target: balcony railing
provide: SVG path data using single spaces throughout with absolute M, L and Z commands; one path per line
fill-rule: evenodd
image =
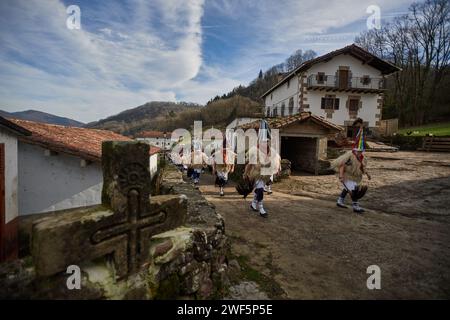
M 320 76 L 316 74 L 312 74 L 307 79 L 307 84 L 309 88 L 329 88 L 337 90 L 353 90 L 357 89 L 362 91 L 367 90 L 376 90 L 376 91 L 385 89 L 385 82 L 383 78 L 365 77 L 350 77 L 345 80 L 347 81 L 340 81 L 339 76 L 331 75 L 324 75 Z

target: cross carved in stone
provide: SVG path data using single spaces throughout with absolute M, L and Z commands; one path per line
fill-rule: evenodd
M 146 253 L 143 249 L 147 247 L 145 242 L 148 242 L 152 233 L 152 229 L 156 226 L 163 224 L 166 219 L 167 213 L 164 211 L 155 212 L 150 215 L 145 216 L 141 214 L 140 205 L 140 195 L 138 190 L 133 189 L 129 192 L 127 213 L 126 217 L 122 218 L 117 224 L 103 228 L 95 232 L 92 237 L 93 244 L 98 244 L 106 240 L 125 234 L 127 237 L 127 262 L 126 270 L 122 270 L 119 264 L 118 276 L 123 276 L 126 274 L 135 272 L 138 268 L 140 264 L 145 262 L 146 257 Z
M 71 264 L 79 264 L 99 258 L 112 255 L 117 277 L 122 278 L 138 271 L 150 258 L 150 240 L 153 235 L 175 228 L 183 224 L 186 216 L 187 208 L 187 202 L 178 196 L 172 195 L 152 197 L 152 204 L 150 203 L 151 179 L 149 171 L 149 145 L 139 142 L 118 142 L 108 141 L 103 143 L 102 150 L 103 183 L 102 198 L 102 205 L 94 208 L 84 208 L 73 210 L 43 219 L 33 226 L 32 243 L 32 253 L 38 276 L 47 276 L 63 271 Z

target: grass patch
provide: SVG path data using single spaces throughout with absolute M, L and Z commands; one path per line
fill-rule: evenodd
M 405 128 L 399 130 L 399 134 L 408 135 L 408 133 L 411 133 L 410 136 L 424 136 L 428 134 L 432 134 L 435 136 L 450 136 L 450 122 L 444 122 L 442 123 L 437 123 L 424 125 L 422 126 Z
M 262 291 L 264 291 L 270 299 L 282 299 L 285 293 L 279 284 L 274 280 L 268 277 L 257 270 L 250 266 L 250 261 L 249 257 L 241 255 L 234 258 L 238 261 L 241 268 L 241 275 L 243 280 L 250 281 L 257 283 Z M 270 269 L 271 265 L 267 265 Z

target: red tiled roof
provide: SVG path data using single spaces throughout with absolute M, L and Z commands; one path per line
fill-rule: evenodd
M 164 132 L 156 131 L 143 131 L 137 134 L 136 133 L 136 138 L 161 138 L 165 137 L 165 133 Z
M 293 123 L 298 121 L 301 122 L 309 119 L 315 123 L 321 126 L 325 127 L 334 131 L 339 131 L 343 130 L 343 128 L 335 124 L 309 112 L 299 112 L 301 113 L 290 116 L 283 117 L 269 118 L 265 119 L 267 122 L 270 128 L 275 129 L 279 129 Z M 248 129 L 259 129 L 260 121 L 258 120 L 253 122 L 245 124 L 238 127 L 245 130 Z
M 0 116 L 0 127 L 3 127 L 10 131 L 15 133 L 17 135 L 31 135 L 31 132 L 30 132 L 24 128 L 16 124 L 5 118 Z
M 107 130 L 91 129 L 48 124 L 16 119 L 9 119 L 10 121 L 31 132 L 31 136 L 20 137 L 19 139 L 24 142 L 41 146 L 50 150 L 78 156 L 87 160 L 96 161 L 100 161 L 101 157 L 102 141 L 132 141 L 132 139 L 122 135 Z M 154 148 L 150 148 L 150 155 L 159 151 Z
M 150 155 L 152 155 L 156 153 L 159 153 L 161 150 L 161 148 L 154 146 L 150 145 Z

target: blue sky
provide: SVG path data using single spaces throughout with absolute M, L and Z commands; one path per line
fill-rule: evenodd
M 226 93 L 239 84 L 248 84 L 259 72 L 281 62 L 297 49 L 314 49 L 319 55 L 352 43 L 356 35 L 366 29 L 367 7 L 371 5 L 379 6 L 383 23 L 407 11 L 412 0 L 338 0 L 306 0 L 124 0 L 120 1 L 34 0 L 0 0 L 0 109 L 11 111 L 34 109 L 72 118 L 84 122 L 94 121 L 153 100 L 182 101 L 204 103 L 216 95 Z M 70 4 L 79 6 L 81 13 L 81 29 L 69 30 L 65 24 L 69 16 L 65 11 Z

